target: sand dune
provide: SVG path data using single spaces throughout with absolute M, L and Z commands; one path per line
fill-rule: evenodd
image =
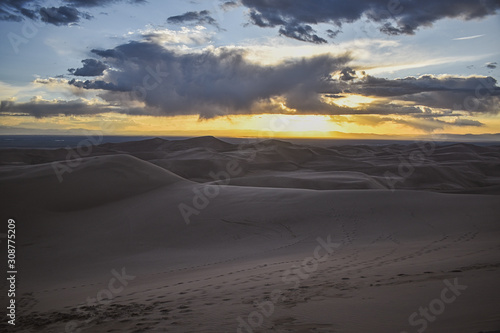
M 128 155 L 116 155 L 89 157 L 76 161 L 64 161 L 31 166 L 5 167 L 0 170 L 0 180 L 3 189 L 8 196 L 10 201 L 21 203 L 28 206 L 58 211 L 67 210 L 79 210 L 118 200 L 152 190 L 159 187 L 181 182 L 190 182 L 166 170 L 149 163 Z
M 413 159 L 412 172 L 401 173 L 401 158 L 408 161 L 412 152 L 424 151 L 417 145 L 312 147 L 273 140 L 239 145 L 205 137 L 187 140 L 153 140 L 96 146 L 83 160 L 65 160 L 64 150 L 0 150 L 0 181 L 2 188 L 2 219 L 15 218 L 18 226 L 19 316 L 16 332 L 261 332 L 414 332 L 426 326 L 425 332 L 492 332 L 500 328 L 498 279 L 500 275 L 500 207 L 498 197 L 500 148 L 465 145 L 439 145 L 421 160 Z M 451 302 L 438 301 L 450 282 L 463 286 Z M 431 321 L 419 314 L 419 308 L 443 303 Z M 54 170 L 54 160 L 69 169 L 60 182 Z M 392 189 L 384 174 L 391 171 L 397 181 Z M 489 195 L 463 193 L 481 192 Z
M 185 140 L 165 140 L 159 138 L 127 143 L 107 143 L 92 148 L 92 156 L 127 154 L 159 166 L 184 178 L 200 182 L 215 181 L 208 175 L 212 171 L 216 173 L 223 171 L 228 163 L 237 162 L 242 171 L 231 179 L 232 184 L 243 186 L 260 186 L 258 179 L 266 178 L 266 173 L 273 177 L 272 182 L 278 187 L 301 187 L 319 189 L 376 189 L 382 186 L 388 188 L 450 192 L 471 191 L 497 194 L 500 183 L 500 146 L 476 146 L 468 144 L 440 144 L 428 143 L 404 145 L 359 146 L 334 146 L 327 148 L 300 145 L 278 140 L 270 140 L 251 143 L 233 144 L 211 137 L 202 137 Z M 29 165 L 63 161 L 68 158 L 68 150 L 7 149 L 0 151 L 0 163 L 4 165 Z M 314 185 L 310 179 L 313 172 L 321 172 L 325 181 Z M 291 182 L 278 180 L 275 176 L 285 179 L 291 179 Z M 276 175 L 276 171 L 286 172 Z

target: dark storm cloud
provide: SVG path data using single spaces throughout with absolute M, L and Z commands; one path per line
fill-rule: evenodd
M 475 112 L 490 113 L 497 114 L 500 110 L 500 96 L 487 94 L 485 95 L 476 95 L 475 90 L 466 90 L 434 91 L 402 96 L 398 98 L 403 101 L 410 101 L 427 107 Z M 487 90 L 480 88 L 483 93 Z
M 32 19 L 36 17 L 36 11 L 32 7 L 37 5 L 38 1 L 32 0 L 0 0 L 0 20 L 9 21 L 22 21 L 25 16 Z
M 178 53 L 151 42 L 130 42 L 109 50 L 91 50 L 94 54 L 103 57 L 108 67 L 100 78 L 92 80 L 71 80 L 69 84 L 80 88 L 102 90 L 101 98 L 110 101 L 123 99 L 143 101 L 148 109 L 164 115 L 198 114 L 203 118 L 232 114 L 285 113 L 273 99 L 277 98 L 288 108 L 295 109 L 298 114 L 325 114 L 334 115 L 357 114 L 372 114 L 383 115 L 398 114 L 424 118 L 455 115 L 459 111 L 490 113 L 498 113 L 500 104 L 500 88 L 492 77 L 460 77 L 428 75 L 398 79 L 377 78 L 349 67 L 350 56 L 337 57 L 325 55 L 287 61 L 279 64 L 265 66 L 247 60 L 245 52 L 241 50 L 222 48 L 193 53 Z M 354 108 L 340 106 L 331 102 L 350 94 L 355 94 L 377 98 L 374 102 Z M 441 109 L 440 113 L 428 112 L 429 108 Z
M 343 89 L 355 93 L 366 96 L 394 98 L 403 101 L 407 101 L 414 102 L 420 105 L 436 108 L 462 110 L 476 112 L 485 112 L 498 113 L 500 110 L 500 87 L 497 86 L 497 81 L 491 77 L 482 77 L 478 76 L 468 77 L 437 76 L 427 75 L 421 76 L 417 78 L 413 77 L 409 77 L 401 79 L 387 79 L 374 77 L 369 75 L 366 75 L 361 78 L 343 85 Z M 342 79 L 344 69 L 340 73 Z
M 73 79 L 67 82 L 69 84 L 79 88 L 88 89 L 108 90 L 113 91 L 128 91 L 126 90 L 120 89 L 118 86 L 112 83 L 106 82 L 102 80 L 86 80 L 84 81 Z
M 34 10 L 27 9 L 25 8 L 21 8 L 20 11 L 21 14 L 28 18 L 33 20 L 37 19 L 38 16 L 36 11 Z
M 444 0 L 440 1 L 430 0 L 364 0 L 358 1 L 328 0 L 305 1 L 301 0 L 241 0 L 242 5 L 249 8 L 250 22 L 260 27 L 274 27 L 279 26 L 280 30 L 293 32 L 302 27 L 316 25 L 320 23 L 332 24 L 338 28 L 347 23 L 351 23 L 365 17 L 379 25 L 382 32 L 393 35 L 406 34 L 414 34 L 416 30 L 422 27 L 430 26 L 435 22 L 444 18 L 457 18 L 466 20 L 477 19 L 495 14 L 500 7 L 500 1 L 496 0 L 473 1 L 467 0 Z M 309 32 L 309 37 L 296 38 L 298 34 L 294 33 L 286 34 L 282 35 L 297 39 L 315 43 L 322 38 Z M 332 36 L 333 30 L 329 29 L 328 35 Z
M 0 20 L 9 21 L 22 21 L 23 19 L 40 20 L 44 22 L 58 26 L 76 23 L 83 19 L 89 20 L 93 17 L 89 14 L 77 9 L 83 7 L 89 8 L 94 7 L 99 7 L 121 2 L 125 2 L 133 4 L 145 3 L 145 0 L 92 0 L 88 1 L 84 0 L 69 0 L 59 1 L 60 6 L 44 7 L 46 1 L 38 0 L 0 0 Z
M 365 75 L 351 86 L 353 89 L 360 88 L 364 94 L 373 96 L 388 97 L 400 96 L 434 91 L 443 92 L 456 92 L 475 93 L 475 89 L 486 89 L 490 95 L 500 95 L 500 88 L 496 85 L 497 81 L 491 77 L 483 77 L 479 76 L 465 77 L 441 76 L 425 75 L 418 77 L 408 77 L 400 79 L 392 79 L 378 78 L 370 75 Z M 341 73 L 345 70 L 344 68 Z
M 153 43 L 139 42 L 132 42 L 119 46 L 112 50 L 92 50 L 94 54 L 104 56 L 109 68 L 99 80 L 78 81 L 73 79 L 69 84 L 88 89 L 104 89 L 102 97 L 110 100 L 116 98 L 115 94 L 127 94 L 129 98 L 144 101 L 148 107 L 160 109 L 164 115 L 198 114 L 206 118 L 224 114 L 253 113 L 256 104 L 269 102 L 271 98 L 279 96 L 285 98 L 289 104 L 301 109 L 326 111 L 327 105 L 321 102 L 321 96 L 316 92 L 328 88 L 328 73 L 339 70 L 349 61 L 348 57 L 317 56 L 312 58 L 288 62 L 270 67 L 256 64 L 247 60 L 243 51 L 232 49 L 220 49 L 198 53 L 179 54 Z
M 0 20 L 5 21 L 11 21 L 18 22 L 22 20 L 23 16 L 14 14 L 2 8 L 0 8 Z
M 98 76 L 103 74 L 104 70 L 106 70 L 107 66 L 102 62 L 98 60 L 94 59 L 85 59 L 80 62 L 84 63 L 82 68 L 73 69 L 73 68 L 67 70 L 71 73 L 76 76 Z
M 461 111 L 492 113 L 500 113 L 500 88 L 494 78 L 481 76 L 461 77 L 424 75 L 419 77 L 409 77 L 401 79 L 389 79 L 379 78 L 361 73 L 357 73 L 350 68 L 344 68 L 338 74 L 340 84 L 336 85 L 341 91 L 353 93 L 365 96 L 386 98 L 406 102 L 410 102 L 427 107 Z
M 120 56 L 120 54 L 118 51 L 111 49 L 105 50 L 101 50 L 93 49 L 92 52 L 93 53 L 104 58 L 117 58 L 117 60 Z
M 88 14 L 80 12 L 76 8 L 72 7 L 64 6 L 59 7 L 53 7 L 47 8 L 45 7 L 41 8 L 39 13 L 41 21 L 59 26 L 62 25 L 66 25 L 80 21 L 80 18 L 89 19 L 93 17 Z
M 167 22 L 173 24 L 182 24 L 186 23 L 195 24 L 200 24 L 198 25 L 207 24 L 212 25 L 218 28 L 219 27 L 216 20 L 210 16 L 210 12 L 206 10 L 201 11 L 195 11 L 187 12 L 181 15 L 172 16 L 167 19 Z

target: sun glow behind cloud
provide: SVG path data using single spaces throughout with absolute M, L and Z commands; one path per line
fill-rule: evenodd
M 324 97 L 324 100 L 331 104 L 335 104 L 339 106 L 354 108 L 356 108 L 364 104 L 368 104 L 376 100 L 375 98 L 354 94 L 347 94 L 340 97 L 338 98 Z

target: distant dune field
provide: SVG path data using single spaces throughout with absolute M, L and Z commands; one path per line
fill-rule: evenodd
M 66 149 L 0 149 L 1 220 L 15 219 L 17 227 L 18 285 L 18 332 L 424 332 L 450 332 L 459 333 L 500 332 L 500 147 L 492 145 L 418 143 L 382 145 L 338 145 L 326 148 L 275 140 L 232 144 L 210 136 L 183 140 L 154 139 L 121 143 L 107 143 L 70 152 Z

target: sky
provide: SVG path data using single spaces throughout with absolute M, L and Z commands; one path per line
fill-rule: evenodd
M 77 135 L 94 132 L 110 135 L 278 137 L 362 138 L 395 137 L 415 138 L 454 135 L 486 135 L 500 132 L 500 44 L 497 39 L 500 28 L 500 0 L 441 0 L 363 0 L 355 1 L 333 0 L 188 0 L 0 0 L 0 134 L 46 134 Z

